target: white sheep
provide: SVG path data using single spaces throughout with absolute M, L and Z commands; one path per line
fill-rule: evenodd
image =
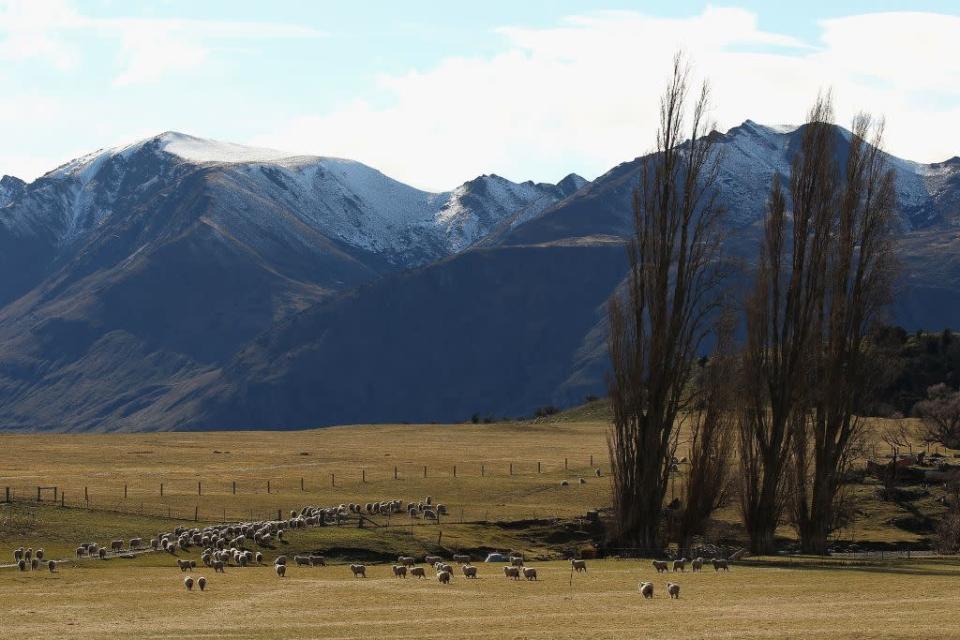
M 437 574 L 437 578 L 440 583 L 444 584 L 448 584 L 451 579 L 451 573 L 448 571 L 439 571 Z
M 425 571 L 423 567 L 411 567 L 410 570 L 410 575 L 420 578 L 425 578 Z
M 31 560 L 31 570 L 38 570 L 39 568 L 40 561 L 35 557 Z
M 35 553 L 35 557 L 39 560 L 42 561 L 44 556 L 44 549 L 42 548 L 38 548 Z
M 191 569 L 191 564 L 190 560 L 182 559 L 176 559 L 176 563 L 182 572 L 185 572 Z
M 407 578 L 407 566 L 402 564 L 397 565 L 393 565 L 392 569 L 394 576 L 398 577 Z
M 577 572 L 586 572 L 587 569 L 585 560 L 581 559 L 571 559 L 571 564 L 573 569 Z
M 56 568 L 57 564 L 55 560 L 49 560 L 47 564 L 48 570 L 49 568 L 50 573 L 52 573 L 56 572 Z
M 652 599 L 654 596 L 654 586 L 652 582 L 641 582 L 639 585 L 639 591 L 644 599 Z
M 287 565 L 282 564 L 278 564 L 276 565 L 275 566 L 275 570 L 278 577 L 282 578 L 285 576 L 286 566 Z
M 525 579 L 529 581 L 532 580 L 537 580 L 537 572 L 535 568 L 529 567 L 523 567 L 522 572 Z
M 691 561 L 691 568 L 693 572 L 700 572 L 704 561 L 702 557 L 697 557 Z
M 467 564 L 465 564 L 461 567 L 464 577 L 473 579 L 477 579 L 477 567 Z
M 668 582 L 666 586 L 669 595 L 671 599 L 679 599 L 680 590 L 680 586 L 676 583 Z
M 326 566 L 325 557 L 321 555 L 310 555 L 310 562 L 311 566 Z
M 433 565 L 438 562 L 442 561 L 442 557 L 437 555 L 426 555 L 424 559 L 425 564 Z
M 366 569 L 365 565 L 361 564 L 351 564 L 350 567 L 354 578 L 359 577 L 366 578 L 365 573 Z
M 287 558 L 285 555 L 281 555 L 276 558 L 274 564 L 277 565 L 286 565 L 287 563 Z
M 712 562 L 715 569 L 718 573 L 721 569 L 725 571 L 729 571 L 729 562 L 725 559 L 718 559 L 714 558 Z
M 27 570 L 27 564 L 25 560 L 22 559 L 18 561 L 17 566 L 18 570 L 22 572 Z
M 14 550 L 14 559 L 15 563 L 20 561 L 23 557 L 24 553 L 24 547 L 20 547 Z
M 310 566 L 311 561 L 309 556 L 301 555 L 295 555 L 294 559 L 297 566 Z
M 510 579 L 518 580 L 520 576 L 520 571 L 519 567 L 513 566 L 503 566 L 504 576 Z
M 415 558 L 410 556 L 398 556 L 398 563 L 407 566 L 411 566 L 415 564 Z
M 192 577 L 188 576 L 184 579 L 184 584 L 185 586 L 188 591 L 192 591 L 193 585 L 194 585 L 194 581 Z
M 674 560 L 673 565 L 673 572 L 681 571 L 679 572 L 685 572 L 685 566 L 687 561 L 685 557 L 680 559 Z
M 453 554 L 452 560 L 457 563 L 464 564 L 469 564 L 471 557 L 467 554 Z
M 653 560 L 652 565 L 657 572 L 658 573 L 666 572 L 669 570 L 668 565 L 666 561 L 661 561 Z
M 197 586 L 199 587 L 200 591 L 204 591 L 206 586 L 207 581 L 205 577 L 202 576 L 197 579 Z

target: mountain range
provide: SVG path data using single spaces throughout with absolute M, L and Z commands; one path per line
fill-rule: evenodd
M 255 428 L 278 429 L 361 422 L 463 420 L 471 415 L 518 416 L 544 405 L 568 405 L 605 389 L 605 304 L 626 273 L 623 239 L 630 231 L 630 201 L 642 158 L 623 163 L 590 183 L 573 173 L 554 184 L 512 181 L 484 174 L 448 192 L 430 193 L 405 185 L 355 161 L 256 149 L 169 132 L 123 147 L 98 151 L 68 163 L 29 183 L 4 175 L 0 185 L 0 429 L 82 431 Z M 891 156 L 899 194 L 902 272 L 891 319 L 909 328 L 956 326 L 960 305 L 960 157 L 927 166 Z M 800 139 L 797 127 L 767 127 L 749 120 L 717 137 L 723 156 L 719 187 L 728 215 L 730 252 L 752 258 L 772 175 L 787 174 Z

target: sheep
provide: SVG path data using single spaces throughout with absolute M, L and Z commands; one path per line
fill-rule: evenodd
M 567 480 L 563 480 L 560 482 L 560 486 L 563 487 L 567 487 L 569 486 L 569 482 Z
M 205 577 L 202 576 L 197 579 L 197 586 L 199 587 L 200 591 L 204 591 L 206 586 L 206 582 L 207 582 Z
M 277 565 L 286 565 L 287 563 L 287 558 L 285 555 L 281 555 L 276 558 L 274 564 Z
M 55 573 L 57 564 L 55 560 L 50 560 L 47 562 L 47 566 L 50 572 L 51 573 Z
M 639 585 L 639 591 L 644 599 L 652 599 L 654 596 L 654 586 L 652 582 L 641 582 Z
M 35 557 L 31 560 L 31 570 L 38 570 L 39 568 L 40 561 Z
M 525 579 L 529 581 L 532 580 L 537 580 L 537 572 L 535 568 L 529 567 L 523 567 L 522 572 Z
M 366 578 L 365 573 L 366 569 L 365 565 L 361 564 L 351 564 L 350 567 L 354 578 L 359 577 Z
M 212 566 L 214 569 L 215 573 L 225 573 L 225 563 L 221 560 L 215 560 L 212 562 Z
M 467 564 L 463 564 L 461 568 L 465 578 L 477 579 L 477 567 Z
M 24 559 L 28 562 L 30 562 L 32 558 L 33 553 L 33 549 L 31 548 L 27 548 L 24 555 Z
M 585 560 L 581 559 L 571 559 L 571 566 L 577 573 L 582 572 L 586 572 L 587 569 Z
M 584 478 L 580 477 L 579 479 L 578 477 L 578 483 L 581 485 L 585 485 L 587 482 Z
M 518 580 L 520 575 L 520 571 L 519 567 L 513 566 L 503 566 L 504 576 L 510 579 Z
M 25 560 L 22 559 L 17 562 L 17 566 L 18 570 L 22 572 L 27 570 L 27 564 Z
M 38 549 L 37 549 L 35 553 L 35 557 L 39 560 L 42 561 L 44 556 L 44 549 L 40 548 Z
M 138 537 L 129 540 L 128 546 L 131 550 L 138 549 L 142 546 L 142 539 Z
M 680 587 L 677 583 L 668 582 L 666 586 L 669 595 L 671 599 L 679 599 Z
M 124 547 L 124 540 L 112 540 L 110 547 L 112 551 L 121 551 Z
M 107 550 L 104 548 L 100 548 L 98 551 L 98 556 L 100 560 L 106 559 L 107 554 Z
M 424 563 L 427 564 L 433 565 L 438 562 L 442 561 L 442 557 L 437 555 L 426 555 L 424 559 Z
M 179 568 L 183 573 L 191 569 L 191 563 L 189 560 L 181 559 L 177 559 L 176 563 Z
M 438 571 L 446 571 L 452 574 L 453 572 L 451 565 L 442 562 L 435 564 L 435 569 Z
M 702 568 L 703 562 L 703 557 L 698 557 L 691 561 L 691 567 L 693 572 L 700 572 Z
M 521 567 L 524 565 L 524 561 L 522 557 L 516 556 L 511 556 L 510 561 L 511 566 L 517 567 Z
M 452 558 L 454 562 L 464 564 L 469 564 L 471 557 L 467 554 L 454 554 Z
M 657 572 L 657 573 L 668 572 L 668 566 L 667 562 L 654 560 L 652 563 L 652 565 Z
M 415 558 L 411 556 L 399 556 L 397 562 L 407 566 L 411 566 L 415 564 Z
M 309 556 L 299 555 L 295 555 L 294 559 L 297 566 L 310 566 L 311 562 Z
M 439 571 L 437 574 L 437 580 L 442 584 L 448 584 L 452 577 L 450 572 L 446 571 Z
M 404 578 L 404 580 L 407 576 L 407 565 L 393 565 L 392 568 L 394 576 Z
M 263 554 L 260 552 L 256 552 L 255 556 L 255 560 L 257 564 L 263 564 Z
M 679 572 L 685 572 L 685 565 L 687 561 L 685 557 L 680 559 L 674 560 L 673 565 L 673 572 L 681 571 Z
M 194 581 L 192 577 L 188 576 L 184 579 L 184 584 L 185 586 L 188 591 L 192 591 L 193 585 L 194 585 Z
M 325 557 L 321 555 L 310 555 L 310 562 L 311 566 L 326 566 Z
M 275 569 L 277 576 L 281 578 L 285 577 L 286 565 L 282 564 L 277 564 L 276 566 L 275 564 Z
M 20 561 L 23 557 L 24 551 L 23 547 L 20 547 L 14 550 L 14 561 L 15 563 Z
M 87 552 L 86 548 L 82 546 L 78 546 L 75 551 L 77 558 L 80 558 L 85 556 Z
M 418 578 L 425 578 L 425 571 L 423 567 L 411 567 L 409 572 L 411 576 L 414 576 Z
M 602 477 L 602 472 L 600 468 L 596 468 L 595 470 L 595 474 L 598 478 Z
M 718 559 L 714 558 L 712 562 L 716 572 L 718 572 L 722 569 L 725 571 L 729 571 L 729 562 L 725 559 Z

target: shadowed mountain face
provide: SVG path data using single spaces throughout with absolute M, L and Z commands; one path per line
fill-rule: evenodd
M 347 422 L 461 420 L 474 414 L 515 417 L 544 404 L 568 405 L 603 391 L 606 366 L 605 303 L 625 274 L 623 240 L 631 226 L 630 196 L 639 176 L 640 159 L 619 165 L 590 184 L 573 174 L 557 184 L 514 183 L 494 175 L 482 176 L 448 193 L 431 194 L 403 185 L 359 163 L 331 158 L 297 157 L 168 133 L 124 148 L 98 152 L 64 165 L 31 184 L 4 177 L 0 187 L 0 429 L 135 430 L 186 428 L 294 428 Z M 891 157 L 898 175 L 904 273 L 892 317 L 910 328 L 957 326 L 960 295 L 960 159 L 926 166 Z M 730 224 L 729 252 L 752 258 L 773 173 L 787 174 L 800 134 L 793 128 L 769 128 L 749 121 L 719 137 L 724 159 L 719 184 Z M 843 158 L 847 138 L 841 135 L 837 158 Z

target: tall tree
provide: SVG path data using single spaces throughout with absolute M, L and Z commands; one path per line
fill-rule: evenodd
M 755 282 L 745 304 L 746 343 L 742 360 L 743 370 L 738 416 L 738 440 L 741 465 L 740 508 L 753 553 L 771 553 L 774 549 L 774 537 L 786 503 L 787 473 L 796 423 L 796 409 L 803 406 L 812 361 L 810 351 L 825 286 L 831 227 L 836 201 L 836 164 L 833 158 L 834 138 L 830 98 L 818 98 L 800 134 L 800 149 L 791 166 L 790 193 L 792 204 L 792 229 L 788 229 L 787 204 L 778 174 L 773 180 Z
M 619 544 L 651 550 L 659 548 L 663 504 L 676 445 L 677 422 L 689 403 L 687 384 L 697 352 L 709 328 L 709 319 L 719 302 L 720 270 L 716 268 L 721 244 L 719 223 L 723 213 L 715 189 L 720 159 L 707 115 L 709 91 L 704 83 L 691 108 L 688 104 L 688 68 L 680 54 L 675 57 L 670 82 L 661 100 L 656 152 L 642 161 L 640 181 L 633 195 L 634 232 L 628 244 L 629 269 L 624 293 L 613 296 L 609 306 L 611 371 L 609 385 L 614 417 L 608 439 L 613 477 L 613 494 Z
M 883 151 L 883 123 L 875 126 L 869 115 L 859 114 L 854 120 L 843 175 L 839 182 L 834 214 L 829 234 L 825 284 L 815 325 L 809 406 L 796 416 L 799 430 L 794 442 L 798 458 L 794 516 L 804 552 L 824 553 L 830 533 L 835 529 L 840 511 L 842 478 L 849 465 L 862 425 L 858 412 L 862 412 L 879 381 L 868 359 L 868 336 L 889 300 L 895 263 L 893 236 L 895 200 L 894 176 Z

